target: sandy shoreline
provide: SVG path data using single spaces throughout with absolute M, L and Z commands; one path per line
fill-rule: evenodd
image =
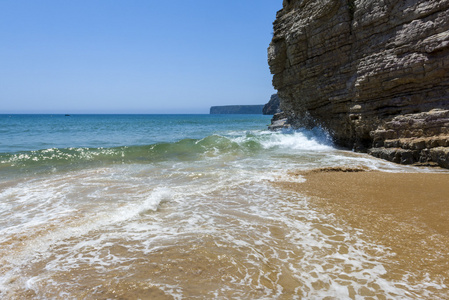
M 412 280 L 423 281 L 427 276 L 430 283 L 444 284 L 449 293 L 449 173 L 400 173 L 366 172 L 362 170 L 346 169 L 321 169 L 305 172 L 293 173 L 293 176 L 304 176 L 307 180 L 303 183 L 279 182 L 275 183 L 284 188 L 308 195 L 312 206 L 336 217 L 353 228 L 363 230 L 363 234 L 366 239 L 389 248 L 395 255 L 391 257 L 391 265 L 386 266 L 388 273 L 385 277 L 392 280 L 398 279 L 409 272 L 414 273 Z

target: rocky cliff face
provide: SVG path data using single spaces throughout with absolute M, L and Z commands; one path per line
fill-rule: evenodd
M 280 107 L 280 100 L 277 94 L 272 94 L 268 103 L 264 105 L 262 112 L 265 115 L 273 115 L 281 112 Z
M 402 163 L 435 162 L 443 166 L 449 166 L 448 146 L 449 128 L 449 97 L 449 0 L 406 0 L 402 1 L 382 0 L 284 0 L 283 9 L 277 13 L 273 39 L 268 49 L 268 59 L 273 78 L 273 84 L 282 100 L 281 108 L 294 126 L 322 126 L 328 129 L 338 144 L 358 150 L 369 150 L 374 155 Z

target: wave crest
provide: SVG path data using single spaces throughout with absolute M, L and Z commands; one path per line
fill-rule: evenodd
M 158 143 L 150 145 L 125 146 L 110 148 L 54 148 L 34 151 L 0 154 L 0 170 L 5 171 L 17 172 L 18 167 L 24 172 L 38 173 L 43 172 L 52 172 L 77 169 L 77 168 L 94 167 L 116 164 L 141 163 L 152 163 L 164 161 L 186 161 L 197 160 L 224 155 L 250 156 L 267 149 L 278 149 L 300 151 L 324 151 L 332 149 L 332 143 L 329 137 L 324 131 L 317 129 L 311 130 L 301 130 L 283 133 L 263 131 L 234 132 L 228 135 L 211 135 L 201 139 L 184 139 L 170 143 Z

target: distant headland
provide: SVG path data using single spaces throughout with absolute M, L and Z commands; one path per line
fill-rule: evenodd
M 227 105 L 225 106 L 212 106 L 210 109 L 210 114 L 262 114 L 262 112 L 264 105 Z
M 210 107 L 210 114 L 256 114 L 273 115 L 282 111 L 279 109 L 280 102 L 279 98 L 277 94 L 272 94 L 269 102 L 264 105 L 237 105 L 215 106 Z

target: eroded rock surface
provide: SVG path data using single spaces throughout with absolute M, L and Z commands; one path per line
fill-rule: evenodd
M 447 137 L 449 105 L 449 0 L 411 0 L 403 1 L 381 0 L 285 0 L 274 24 L 274 35 L 268 51 L 268 59 L 273 78 L 273 83 L 281 99 L 281 109 L 285 112 L 293 126 L 321 126 L 329 130 L 337 144 L 362 151 L 368 151 L 374 155 L 401 163 L 434 162 L 447 168 L 449 164 Z
M 264 115 L 273 115 L 281 112 L 280 105 L 280 100 L 277 94 L 272 94 L 269 101 L 267 104 L 265 104 L 262 111 Z

